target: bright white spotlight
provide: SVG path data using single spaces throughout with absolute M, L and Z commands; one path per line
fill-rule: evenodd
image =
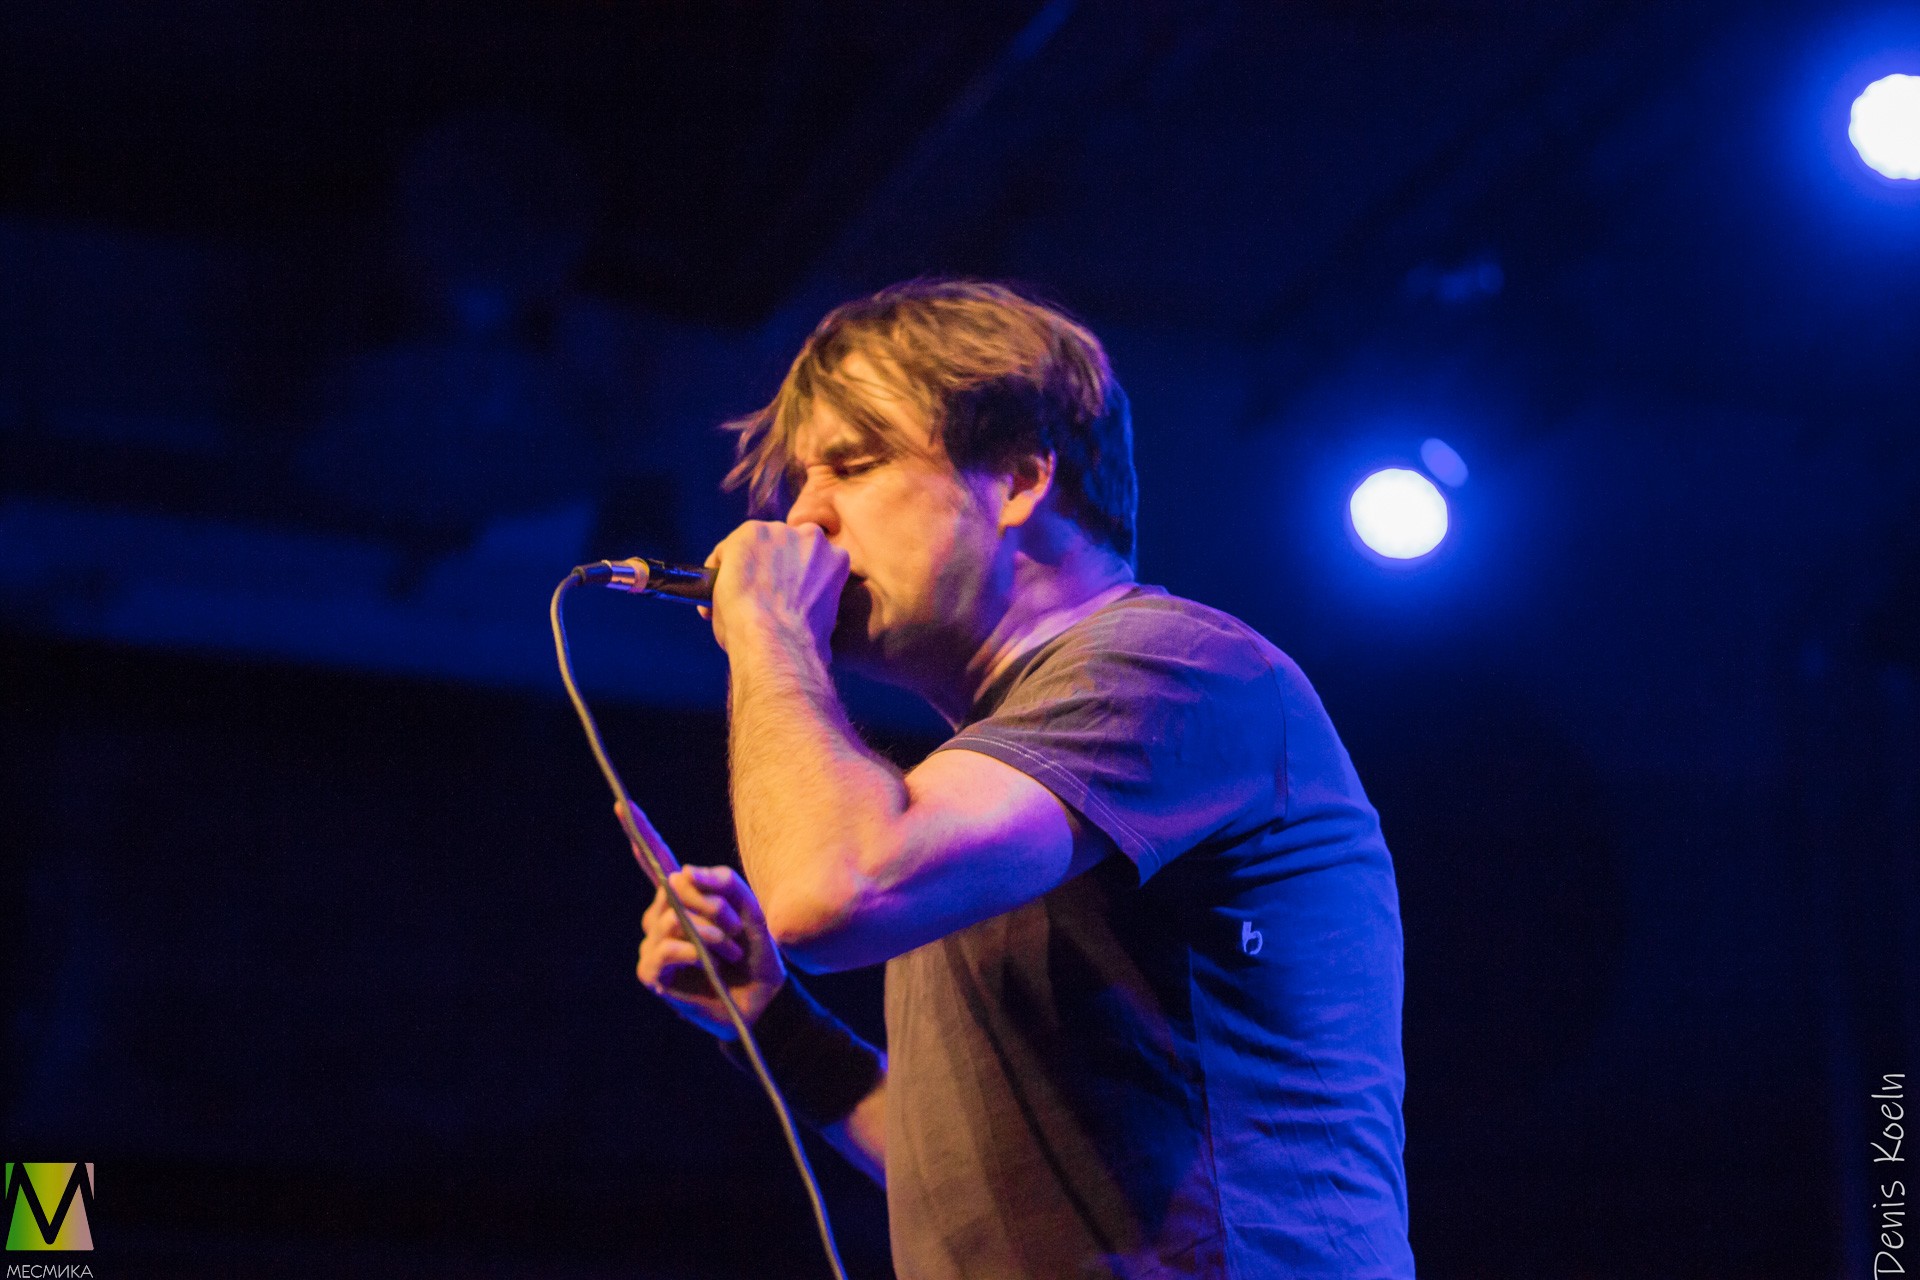
M 1407 560 L 1423 556 L 1438 546 L 1448 530 L 1448 506 L 1439 491 L 1425 476 L 1411 470 L 1391 467 L 1371 474 L 1354 490 L 1349 503 L 1354 529 L 1369 548 L 1387 558 Z
M 1848 136 L 1866 164 L 1888 178 L 1912 180 L 1920 178 L 1920 76 L 1893 74 L 1871 83 L 1853 103 Z

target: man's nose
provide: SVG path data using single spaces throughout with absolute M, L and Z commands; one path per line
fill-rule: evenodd
M 830 536 L 837 532 L 837 517 L 831 501 L 821 490 L 821 486 L 809 481 L 803 488 L 790 507 L 784 522 L 791 527 L 798 527 L 810 524 L 816 525 Z

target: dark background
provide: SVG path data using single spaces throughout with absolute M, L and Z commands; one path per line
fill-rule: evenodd
M 1790 1277 L 1868 1274 L 1872 1086 L 1920 1063 L 1920 193 L 1865 170 L 1844 139 L 1848 104 L 1877 75 L 1920 72 L 1920 17 L 1911 7 L 1798 3 L 882 3 L 203 3 L 9 4 L 0 51 L 0 786 L 0 1041 L 5 1155 L 97 1162 L 96 1275 L 722 1276 L 822 1274 L 797 1184 L 762 1100 L 630 978 L 643 892 L 556 676 L 542 606 L 568 565 L 638 551 L 697 560 L 740 516 L 715 423 L 763 402 L 812 321 L 842 297 L 923 271 L 1014 278 L 1076 309 L 1106 340 L 1136 406 L 1144 578 L 1244 616 L 1302 662 L 1350 746 L 1396 854 L 1407 940 L 1408 1165 L 1415 1249 L 1426 1277 Z M 675 606 L 592 596 L 570 607 L 576 658 L 633 791 L 685 859 L 727 859 L 721 666 L 699 622 Z M 1351 483 L 1444 437 L 1471 468 L 1440 552 L 1397 568 L 1362 553 L 1343 520 Z M 883 1203 L 829 1153 L 817 1158 L 852 1267 L 887 1275 Z M 909 764 L 938 731 L 924 710 L 858 687 L 848 697 L 879 745 Z M 822 981 L 826 997 L 877 1034 L 877 974 Z

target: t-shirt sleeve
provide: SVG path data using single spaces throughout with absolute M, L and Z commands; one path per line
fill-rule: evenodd
M 1270 821 L 1285 803 L 1284 717 L 1278 680 L 1257 639 L 1235 624 L 1146 609 L 1122 609 L 1075 630 L 1040 655 L 992 715 L 965 728 L 938 749 L 967 749 L 996 758 L 1040 782 L 1113 841 L 1147 879 L 1173 858 L 1211 839 L 1239 836 L 1249 823 Z

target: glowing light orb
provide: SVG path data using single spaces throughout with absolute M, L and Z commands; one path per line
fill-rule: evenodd
M 1465 484 L 1469 475 L 1467 465 L 1456 450 L 1439 438 L 1429 438 L 1421 444 L 1419 452 L 1422 461 L 1434 478 L 1451 487 L 1457 488 Z
M 1864 163 L 1889 179 L 1920 180 L 1920 76 L 1893 74 L 1871 83 L 1853 103 L 1848 135 Z
M 1448 511 L 1446 501 L 1432 482 L 1416 471 L 1392 467 L 1371 474 L 1354 490 L 1349 505 L 1354 530 L 1368 547 L 1386 558 L 1408 560 L 1423 556 L 1439 545 L 1448 530 Z

